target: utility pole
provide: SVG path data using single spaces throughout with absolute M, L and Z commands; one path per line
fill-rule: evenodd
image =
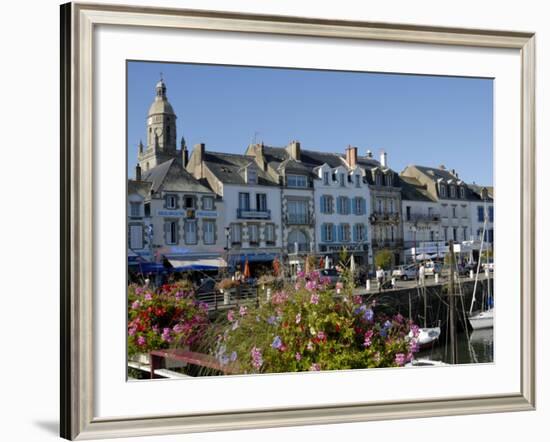
M 455 265 L 454 244 L 454 240 L 449 240 L 450 264 L 450 270 L 449 293 L 448 292 L 449 300 L 449 322 L 450 344 L 450 353 L 451 351 L 450 364 L 457 364 L 457 348 L 456 343 L 457 337 L 456 333 L 455 300 Z

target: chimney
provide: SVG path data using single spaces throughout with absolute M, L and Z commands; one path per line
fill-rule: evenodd
M 141 140 L 140 141 L 138 147 L 138 153 L 141 154 L 143 153 L 143 144 Z
M 357 164 L 357 147 L 354 147 L 350 145 L 346 149 L 346 163 L 347 161 L 349 167 L 351 168 L 355 168 Z
M 301 142 L 293 140 L 287 147 L 287 151 L 292 159 L 299 161 L 300 161 L 301 156 L 301 152 L 300 143 Z
M 182 137 L 181 140 L 181 145 L 182 163 L 184 168 L 186 168 L 188 163 L 189 158 L 188 153 L 187 146 L 184 137 Z
M 380 163 L 382 167 L 388 167 L 387 160 L 387 154 L 385 151 L 381 151 L 380 158 Z
M 372 157 L 373 159 L 373 154 L 371 150 L 369 148 L 366 153 L 367 158 L 371 159 Z
M 135 171 L 135 180 L 137 181 L 141 181 L 142 177 L 141 176 L 141 168 L 139 164 L 139 162 L 136 166 Z
M 200 171 L 198 175 L 199 178 L 204 178 L 203 173 L 203 163 L 205 159 L 205 143 L 199 143 L 194 146 L 194 156 L 193 154 L 194 161 L 192 166 L 193 170 L 192 172 L 195 177 L 197 177 L 197 172 Z M 200 169 L 196 168 L 200 166 Z

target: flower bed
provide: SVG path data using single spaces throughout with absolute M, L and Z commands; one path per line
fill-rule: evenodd
M 403 366 L 418 349 L 417 338 L 419 328 L 399 315 L 391 316 L 376 312 L 375 306 L 362 304 L 360 298 L 351 295 L 351 287 L 338 284 L 337 289 L 329 289 L 327 280 L 314 272 L 307 275 L 300 275 L 295 285 L 273 293 L 270 299 L 258 306 L 242 306 L 237 310 L 229 310 L 226 317 L 216 325 L 215 332 L 210 334 L 211 343 L 206 342 L 207 350 L 223 364 L 238 364 L 242 373 L 291 372 L 313 370 L 328 370 Z M 407 336 L 411 330 L 413 335 L 412 339 Z
M 193 348 L 204 334 L 208 326 L 208 306 L 195 300 L 194 294 L 186 282 L 163 285 L 156 293 L 149 288 L 135 285 L 128 286 L 128 356 L 130 357 L 153 350 L 171 347 L 186 347 Z

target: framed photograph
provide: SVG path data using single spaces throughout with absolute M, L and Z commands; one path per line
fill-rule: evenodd
M 205 11 L 71 3 L 61 6 L 61 337 L 61 436 L 69 440 L 530 410 L 535 408 L 534 304 L 535 245 L 534 34 Z

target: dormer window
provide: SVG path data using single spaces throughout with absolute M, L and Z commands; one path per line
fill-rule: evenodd
M 382 175 L 380 173 L 376 173 L 375 177 L 375 181 L 376 185 L 382 185 Z
M 456 198 L 456 187 L 453 185 L 451 185 L 450 188 L 450 194 L 451 198 Z
M 287 186 L 290 187 L 300 187 L 304 188 L 307 187 L 307 177 L 303 175 L 287 175 Z
M 391 173 L 385 176 L 386 186 L 391 187 L 393 184 L 393 177 Z
M 249 184 L 257 184 L 257 173 L 256 169 L 252 166 L 251 165 L 247 167 L 246 172 L 246 183 Z
M 331 172 L 326 171 L 324 172 L 323 173 L 323 184 L 328 186 L 329 185 L 330 173 Z
M 355 185 L 358 189 L 361 185 L 361 175 L 357 174 L 353 177 L 355 177 Z
M 440 184 L 440 197 L 445 198 L 447 197 L 447 189 L 445 184 Z
M 167 195 L 166 198 L 166 208 L 171 209 L 175 209 L 176 207 L 176 196 L 174 195 Z
M 465 199 L 466 195 L 465 194 L 465 190 L 464 186 L 461 186 L 460 189 L 460 197 L 461 199 Z
M 339 173 L 339 183 L 341 187 L 345 187 L 345 174 L 343 173 Z

